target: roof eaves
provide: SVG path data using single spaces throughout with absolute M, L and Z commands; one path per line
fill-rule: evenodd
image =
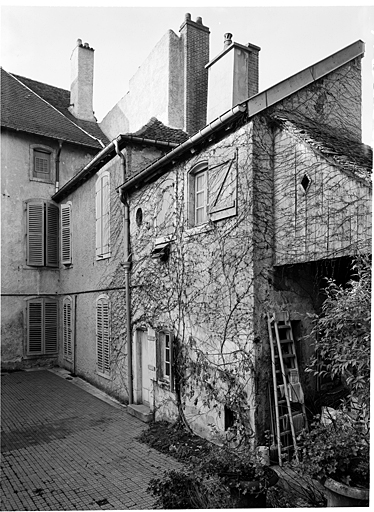
M 52 196 L 52 199 L 58 202 L 65 198 L 69 194 L 98 171 L 116 155 L 116 145 L 114 141 L 112 141 L 104 148 L 82 169 Z M 178 146 L 178 144 L 165 141 L 149 139 L 131 134 L 121 134 L 114 140 L 118 142 L 119 149 L 122 150 L 125 146 L 126 142 L 130 143 L 146 145 L 154 145 L 163 149 L 168 148 L 172 150 Z

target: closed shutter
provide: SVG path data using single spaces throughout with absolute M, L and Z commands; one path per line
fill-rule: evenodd
M 64 358 L 71 361 L 72 357 L 73 339 L 73 335 L 72 324 L 73 320 L 72 316 L 72 300 L 70 297 L 66 297 L 63 302 L 63 350 Z
M 237 161 L 236 152 L 231 159 L 227 159 L 227 148 L 226 154 L 210 156 L 209 161 L 209 211 L 211 220 L 220 220 L 237 214 Z M 226 155 L 226 159 L 222 158 Z
M 27 353 L 37 355 L 42 354 L 43 350 L 43 299 L 37 299 L 29 302 L 28 306 L 27 317 Z
M 50 174 L 50 160 L 51 156 L 50 153 L 34 150 L 34 163 L 33 176 L 36 178 L 42 179 L 46 181 L 49 181 L 51 177 Z
M 27 313 L 27 353 L 30 355 L 40 355 L 55 354 L 58 350 L 58 303 L 56 299 L 43 298 L 38 299 L 32 299 L 28 302 Z
M 97 343 L 97 365 L 99 373 L 110 374 L 110 345 L 109 308 L 109 299 L 106 297 L 102 297 L 97 300 L 96 307 L 96 321 Z
M 59 207 L 51 203 L 47 203 L 46 206 L 46 266 L 53 267 L 58 267 L 59 259 Z
M 31 201 L 27 203 L 27 264 L 31 266 L 44 266 L 44 232 L 45 228 L 44 215 L 44 201 Z
M 62 204 L 61 207 L 61 260 L 62 264 L 66 265 L 70 265 L 72 262 L 72 245 L 71 222 L 71 204 L 69 203 L 67 204 Z
M 156 334 L 155 330 L 148 326 L 147 336 L 148 344 L 148 362 L 149 376 L 151 380 L 156 380 L 157 378 L 156 370 L 157 366 L 157 355 L 156 338 Z
M 99 258 L 107 257 L 110 252 L 110 186 L 109 173 L 106 172 L 97 179 L 95 192 L 96 198 L 96 256 Z
M 45 353 L 48 354 L 56 353 L 58 349 L 58 305 L 56 300 L 50 299 L 45 299 L 44 310 L 44 333 Z

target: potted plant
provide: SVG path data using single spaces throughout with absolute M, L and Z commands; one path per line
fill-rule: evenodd
M 300 455 L 301 461 L 298 468 L 318 480 L 324 485 L 326 490 L 328 507 L 341 506 L 368 506 L 369 502 L 369 435 L 368 430 L 362 422 L 357 422 L 342 412 L 328 422 L 319 421 L 312 425 L 310 432 L 300 435 Z
M 189 464 L 180 471 L 173 470 L 165 472 L 162 478 L 151 479 L 148 489 L 157 499 L 156 505 L 164 509 L 172 508 L 266 508 L 266 492 L 269 487 L 276 484 L 278 477 L 276 473 L 267 466 L 263 465 L 258 459 L 246 450 L 239 450 L 222 447 L 212 446 L 210 452 L 202 458 L 192 457 Z

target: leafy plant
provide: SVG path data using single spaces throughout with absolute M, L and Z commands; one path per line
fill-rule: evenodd
M 347 416 L 340 414 L 328 424 L 320 423 L 318 416 L 309 433 L 305 432 L 300 436 L 300 452 L 302 459 L 299 468 L 313 477 L 323 482 L 329 477 L 350 486 L 368 488 L 369 484 L 369 434 L 361 423 L 357 423 Z
M 322 313 L 316 320 L 315 327 L 311 335 L 317 339 L 315 344 L 316 354 L 312 359 L 308 370 L 319 376 L 330 375 L 332 379 L 338 376 L 343 378 L 351 394 L 351 402 L 359 403 L 364 409 L 369 407 L 370 376 L 370 346 L 371 324 L 371 263 L 369 259 L 363 257 L 355 261 L 354 268 L 356 276 L 351 279 L 346 287 L 340 286 L 332 280 L 328 281 L 325 291 L 327 296 L 322 308 Z
M 173 470 L 165 472 L 162 478 L 151 479 L 148 489 L 157 499 L 156 505 L 165 508 L 235 508 L 244 495 L 251 493 L 258 494 L 263 492 L 273 483 L 274 472 L 267 467 L 263 465 L 250 452 L 243 450 L 239 451 L 224 447 L 212 446 L 210 452 L 202 457 L 191 457 L 190 462 L 187 467 L 179 471 Z M 252 488 L 243 482 L 254 481 L 258 482 L 257 488 Z

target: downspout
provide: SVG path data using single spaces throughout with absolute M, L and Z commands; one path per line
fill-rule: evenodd
M 125 273 L 125 284 L 126 306 L 126 319 L 127 341 L 128 367 L 128 396 L 129 404 L 133 403 L 133 382 L 132 359 L 132 345 L 131 322 L 130 284 L 130 271 L 131 267 L 129 246 L 130 236 L 130 220 L 129 211 L 128 194 L 121 190 L 120 195 L 120 199 L 124 207 L 123 228 L 124 226 L 124 260 L 123 265 Z M 124 182 L 126 179 L 126 161 L 125 157 L 119 149 L 118 142 L 115 138 L 114 144 L 117 155 L 121 158 L 121 163 Z
M 59 189 L 60 162 L 60 156 L 62 148 L 62 142 L 63 141 L 59 140 L 59 148 L 56 155 L 55 163 L 56 173 L 55 187 L 55 191 L 56 193 Z

